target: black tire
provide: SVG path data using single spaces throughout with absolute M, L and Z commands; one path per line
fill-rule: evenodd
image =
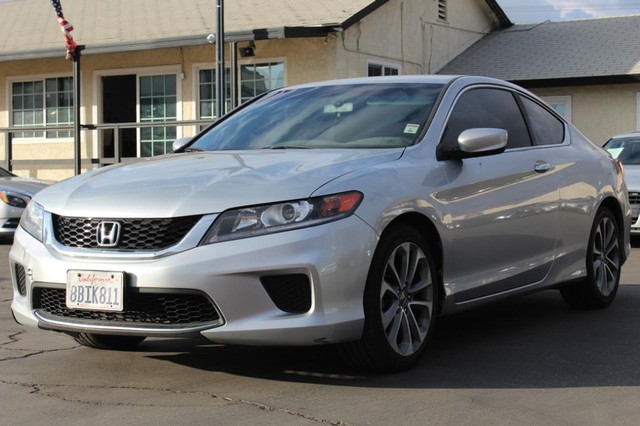
M 382 372 L 391 372 L 404 370 L 413 366 L 423 354 L 434 328 L 438 305 L 438 281 L 435 264 L 429 245 L 415 229 L 404 225 L 395 227 L 384 233 L 374 254 L 368 276 L 363 299 L 365 319 L 363 334 L 360 340 L 341 344 L 338 347 L 340 354 L 347 363 L 355 367 Z
M 622 247 L 618 223 L 612 212 L 607 208 L 601 208 L 597 213 L 590 234 L 586 259 L 587 276 L 583 280 L 563 286 L 560 290 L 562 296 L 566 303 L 577 309 L 599 309 L 607 307 L 615 298 L 619 285 L 621 271 Z
M 72 337 L 79 343 L 84 346 L 96 349 L 117 350 L 129 350 L 141 343 L 146 338 L 143 336 L 132 336 L 106 335 L 86 333 L 80 333 Z

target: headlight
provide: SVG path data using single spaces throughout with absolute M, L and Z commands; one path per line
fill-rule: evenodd
M 308 199 L 241 208 L 227 211 L 221 214 L 214 222 L 201 244 L 207 244 L 251 237 L 272 233 L 313 226 L 347 217 L 353 213 L 361 202 L 363 195 L 359 192 L 350 192 Z
M 21 208 L 25 208 L 29 201 L 30 197 L 24 194 L 8 191 L 0 191 L 0 200 L 6 204 L 15 207 Z
M 27 206 L 22 215 L 20 222 L 20 226 L 32 236 L 42 242 L 43 236 L 44 209 L 41 205 L 31 200 Z

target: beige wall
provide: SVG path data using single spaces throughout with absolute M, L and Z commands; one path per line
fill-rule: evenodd
M 435 72 L 493 28 L 496 24 L 495 18 L 484 0 L 448 1 L 448 21 L 444 22 L 437 20 L 437 0 L 391 0 L 377 11 L 369 15 L 342 33 L 338 35 L 337 64 L 337 78 L 366 76 L 368 61 L 387 63 L 401 67 L 401 74 L 430 74 Z
M 595 144 L 601 145 L 611 137 L 618 134 L 636 131 L 637 122 L 637 94 L 640 90 L 640 84 L 619 84 L 617 85 L 603 85 L 532 89 L 531 91 L 540 96 L 571 96 L 572 122 L 577 128 Z
M 82 97 L 81 120 L 83 124 L 101 123 L 101 76 L 149 73 L 185 73 L 180 85 L 179 96 L 181 103 L 178 114 L 181 119 L 197 119 L 197 67 L 213 67 L 215 60 L 215 45 L 202 46 L 145 51 L 81 56 Z M 336 37 L 319 38 L 256 41 L 256 57 L 239 59 L 241 63 L 248 61 L 285 60 L 285 85 L 335 78 Z M 47 141 L 32 143 L 14 142 L 13 147 L 13 159 L 18 160 L 69 160 L 64 164 L 17 165 L 14 169 L 18 175 L 58 180 L 71 176 L 73 172 L 73 141 L 55 142 Z M 61 58 L 57 59 L 5 62 L 0 62 L 0 127 L 9 127 L 11 82 L 15 79 L 26 81 L 32 78 L 72 75 L 72 63 L 63 59 L 61 51 Z M 98 158 L 98 132 L 83 130 L 82 135 L 82 159 Z M 0 134 L 0 159 L 4 161 L 5 136 Z M 195 127 L 185 128 L 184 135 L 192 135 L 195 131 Z M 228 50 L 225 58 L 230 58 Z M 247 43 L 238 43 L 243 46 Z

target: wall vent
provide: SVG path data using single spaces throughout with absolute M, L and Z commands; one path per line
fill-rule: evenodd
M 438 19 L 442 21 L 447 21 L 447 1 L 445 0 L 439 0 L 437 1 L 438 7 Z

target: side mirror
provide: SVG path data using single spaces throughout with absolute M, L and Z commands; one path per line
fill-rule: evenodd
M 466 158 L 478 157 L 496 154 L 504 151 L 508 138 L 507 130 L 495 128 L 473 128 L 465 130 L 458 136 L 457 140 L 450 139 L 440 144 L 436 150 L 436 157 L 439 161 L 448 160 L 460 160 Z
M 190 142 L 192 138 L 190 137 L 182 137 L 175 140 L 172 145 L 172 148 L 174 152 L 182 148 Z
M 458 147 L 462 153 L 467 153 L 471 156 L 488 155 L 501 152 L 505 149 L 508 138 L 507 130 L 494 128 L 474 128 L 463 131 L 458 138 Z

